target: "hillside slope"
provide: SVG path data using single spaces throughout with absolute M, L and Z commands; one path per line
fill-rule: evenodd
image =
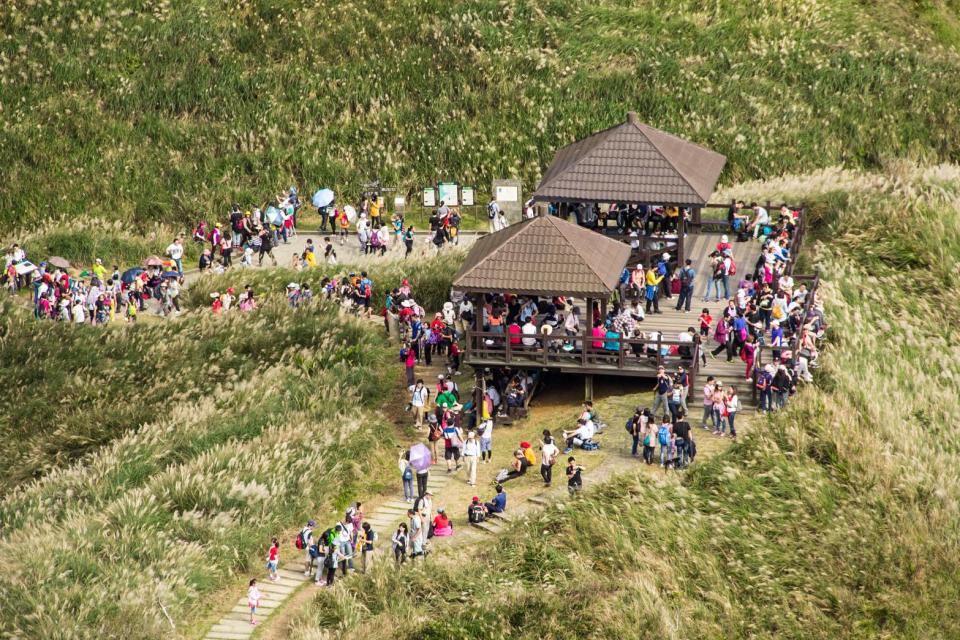
M 383 566 L 370 579 L 316 595 L 313 609 L 292 626 L 292 637 L 489 638 L 955 638 L 960 636 L 960 614 L 946 604 L 960 596 L 960 475 L 960 408 L 955 401 L 960 387 L 957 310 L 944 304 L 960 295 L 960 167 L 947 166 L 924 170 L 898 164 L 882 174 L 834 171 L 742 187 L 742 191 L 779 194 L 811 202 L 819 242 L 809 258 L 821 270 L 831 327 L 829 344 L 814 388 L 806 388 L 789 409 L 680 481 L 674 475 L 652 482 L 641 475 L 622 477 L 580 501 L 527 522 L 469 560 L 460 557 L 440 558 L 427 572 Z
M 532 186 L 557 146 L 621 120 L 630 108 L 644 120 L 713 147 L 729 156 L 725 182 L 833 165 L 876 166 L 884 157 L 909 155 L 956 160 L 960 143 L 956 89 L 960 60 L 952 44 L 953 3 L 859 2 L 852 0 L 759 1 L 505 0 L 351 2 L 276 0 L 158 2 L 147 5 L 135 0 L 13 0 L 0 5 L 0 106 L 0 161 L 6 172 L 0 184 L 0 224 L 23 231 L 42 219 L 70 218 L 179 223 L 223 211 L 230 201 L 260 202 L 294 182 L 307 189 L 327 184 L 354 198 L 364 182 L 378 177 L 406 192 L 443 178 L 476 184 L 482 194 L 492 177 L 517 176 Z

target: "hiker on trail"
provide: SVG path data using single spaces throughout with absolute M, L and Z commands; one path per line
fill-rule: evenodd
M 340 554 L 337 544 L 331 543 L 326 546 L 326 550 L 323 561 L 323 565 L 326 570 L 326 586 L 331 587 L 334 585 L 337 567 L 341 561 Z
M 646 426 L 645 416 L 641 408 L 637 407 L 632 417 L 627 420 L 626 425 L 627 431 L 630 436 L 632 441 L 631 454 L 634 457 L 638 456 L 639 445 Z
M 398 463 L 401 474 L 403 488 L 404 498 L 408 503 L 412 503 L 415 497 L 413 480 L 415 471 L 409 460 L 410 454 L 408 449 L 402 453 L 399 459 Z
M 184 253 L 183 241 L 182 236 L 178 236 L 166 249 L 166 254 L 172 259 L 176 266 L 179 274 L 183 275 L 183 269 L 182 260 Z
M 654 390 L 655 394 L 655 398 L 652 408 L 652 413 L 656 414 L 658 409 L 669 410 L 669 403 L 673 387 L 673 381 L 663 366 L 658 367 L 656 382 Z
M 661 418 L 660 424 L 657 430 L 657 441 L 660 446 L 660 465 L 665 468 L 671 444 L 672 424 L 670 416 L 664 413 Z
M 491 501 L 484 504 L 488 514 L 496 514 L 505 512 L 507 505 L 507 495 L 502 485 L 498 483 L 495 488 L 497 493 Z
M 448 537 L 453 535 L 453 527 L 452 523 L 446 515 L 444 507 L 438 507 L 436 516 L 433 520 L 430 537 Z
M 492 459 L 492 436 L 494 428 L 492 401 L 490 397 L 485 394 L 482 401 L 481 414 L 481 421 L 478 426 L 478 430 L 480 450 L 480 460 L 487 465 Z
M 413 563 L 416 558 L 424 555 L 424 551 L 425 535 L 422 518 L 414 509 L 410 509 L 407 513 L 409 520 L 409 535 L 411 551 L 410 557 Z
M 728 424 L 731 438 L 736 438 L 735 418 L 741 406 L 737 393 L 736 387 L 731 386 L 725 391 L 724 402 L 725 407 L 727 424 Z
M 689 449 L 691 437 L 691 428 L 689 422 L 686 421 L 686 411 L 681 411 L 677 416 L 672 428 L 672 433 L 675 438 L 675 444 L 677 451 L 677 457 L 675 467 L 679 469 L 687 466 L 689 458 Z
M 400 523 L 397 529 L 392 536 L 391 541 L 395 559 L 395 563 L 399 566 L 405 562 L 407 554 L 408 540 L 408 526 L 404 523 Z M 410 511 L 408 511 L 408 516 L 410 515 Z
M 713 393 L 711 397 L 712 403 L 712 417 L 714 425 L 714 435 L 725 436 L 726 423 L 725 419 L 726 407 L 724 389 L 721 381 L 716 380 Z
M 342 575 L 346 576 L 349 570 L 353 570 L 354 544 L 352 540 L 352 534 L 348 526 L 342 523 L 338 523 L 335 527 L 336 537 L 335 541 L 338 546 L 339 565 L 342 571 Z
M 543 432 L 543 437 L 540 442 L 541 462 L 540 472 L 546 487 L 550 487 L 552 480 L 552 469 L 560 453 L 559 448 L 555 445 L 553 436 L 546 428 Z
M 269 579 L 275 582 L 278 578 L 277 570 L 279 558 L 279 542 L 277 538 L 273 538 L 267 557 L 267 567 L 269 575 Z
M 313 529 L 316 525 L 316 521 L 311 519 L 307 522 L 306 526 L 301 529 L 296 540 L 296 547 L 304 551 L 305 564 L 304 567 L 304 575 L 309 576 L 311 572 L 310 569 L 312 565 L 313 559 L 310 554 L 309 548 L 313 540 Z
M 654 456 L 657 439 L 657 423 L 648 409 L 643 409 L 643 415 L 646 419 L 646 425 L 642 437 L 644 462 L 648 465 L 652 465 L 654 460 Z
M 410 404 L 414 412 L 415 420 L 415 427 L 419 430 L 423 430 L 423 421 L 428 401 L 429 403 L 430 391 L 426 388 L 422 379 L 417 379 L 411 394 L 411 399 Z M 410 358 L 410 352 L 406 357 Z M 412 347 L 410 350 L 412 354 Z
M 466 467 L 467 479 L 468 486 L 475 486 L 476 482 L 477 469 L 480 452 L 480 444 L 474 431 L 469 431 L 465 443 L 464 441 L 462 456 Z
M 369 522 L 363 522 L 359 530 L 357 538 L 356 547 L 361 553 L 361 572 L 366 573 L 370 559 L 374 551 L 374 543 L 378 535 L 373 531 Z
M 433 495 L 431 491 L 427 490 L 424 494 L 415 501 L 413 507 L 416 512 L 420 514 L 423 523 L 426 528 L 430 526 L 433 509 L 432 499 Z
M 256 579 L 252 579 L 249 581 L 248 594 L 248 607 L 250 612 L 249 621 L 251 625 L 256 625 L 257 621 L 255 617 L 256 611 L 260 604 L 262 597 L 261 593 L 258 588 Z
M 459 470 L 462 466 L 461 461 L 461 447 L 463 444 L 463 435 L 461 430 L 456 425 L 452 415 L 448 412 L 444 414 L 444 425 L 442 429 L 444 441 L 444 458 L 448 473 L 452 473 Z M 456 408 L 461 405 L 455 405 Z
M 277 265 L 277 260 L 273 253 L 274 244 L 275 244 L 272 233 L 267 228 L 259 227 L 257 238 L 259 239 L 258 256 L 258 265 L 263 266 L 263 259 L 265 255 L 269 256 L 275 268 Z
M 582 472 L 586 469 L 578 464 L 573 456 L 568 457 L 568 464 L 566 468 L 566 472 L 568 491 L 571 496 L 579 494 L 582 490 Z
M 727 351 L 727 363 L 732 361 L 735 348 L 733 321 L 730 317 L 725 315 L 717 320 L 717 325 L 714 334 L 714 340 L 718 346 L 709 353 L 715 360 L 720 352 Z

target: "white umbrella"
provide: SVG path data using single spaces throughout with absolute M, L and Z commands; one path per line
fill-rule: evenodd
M 345 205 L 344 210 L 350 223 L 354 223 L 357 218 L 357 212 L 355 208 L 350 205 Z

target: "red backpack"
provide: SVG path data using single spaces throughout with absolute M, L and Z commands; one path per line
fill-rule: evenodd
M 728 275 L 736 275 L 737 272 L 736 263 L 731 259 Z

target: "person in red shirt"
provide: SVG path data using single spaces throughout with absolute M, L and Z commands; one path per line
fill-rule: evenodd
M 704 337 L 708 336 L 713 319 L 708 308 L 703 308 L 701 313 L 699 316 L 700 335 Z
M 278 578 L 277 570 L 279 558 L 279 542 L 277 538 L 273 538 L 271 546 L 268 553 L 267 562 L 267 566 L 269 574 L 269 579 L 275 582 Z

